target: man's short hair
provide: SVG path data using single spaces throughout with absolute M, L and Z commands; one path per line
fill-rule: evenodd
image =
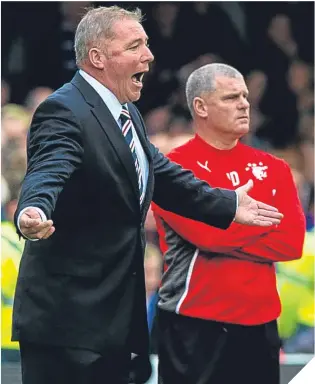
M 132 11 L 129 11 L 118 6 L 112 6 L 110 7 L 101 7 L 89 9 L 78 25 L 75 35 L 75 41 L 74 45 L 76 58 L 76 62 L 79 67 L 87 59 L 90 48 L 94 46 L 99 47 L 101 41 L 105 39 L 111 40 L 113 37 L 112 27 L 115 21 L 126 19 L 132 19 L 140 23 L 142 22 L 142 11 L 138 8 Z
M 202 66 L 191 73 L 187 81 L 186 86 L 186 98 L 188 107 L 192 116 L 193 116 L 193 102 L 195 97 L 200 97 L 202 93 L 209 92 L 213 92 L 215 89 L 215 78 L 218 76 L 222 76 L 234 78 L 243 78 L 243 76 L 238 70 L 233 67 L 226 64 L 220 63 L 213 63 Z

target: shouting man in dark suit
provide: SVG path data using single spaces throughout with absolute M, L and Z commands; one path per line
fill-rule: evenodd
M 251 199 L 246 192 L 252 187 L 249 183 L 235 191 L 212 188 L 163 156 L 148 140 L 141 115 L 132 103 L 140 98 L 143 76 L 153 58 L 147 42 L 148 38 L 141 24 L 141 10 L 130 12 L 115 6 L 90 10 L 79 23 L 75 37 L 75 48 L 77 64 L 80 70 L 71 81 L 55 92 L 37 109 L 32 122 L 28 139 L 28 165 L 15 218 L 19 234 L 28 239 L 22 258 L 14 303 L 13 340 L 20 341 L 23 384 L 95 384 L 99 383 L 122 384 L 128 382 L 131 353 L 146 355 L 148 348 L 148 338 L 143 263 L 145 243 L 144 234 L 144 222 L 151 199 L 164 209 L 221 228 L 227 228 L 233 220 L 243 224 L 266 226 L 279 223 L 283 216 L 274 208 Z

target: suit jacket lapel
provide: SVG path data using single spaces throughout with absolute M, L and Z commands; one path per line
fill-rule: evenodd
M 124 138 L 120 131 L 120 129 L 108 108 L 96 91 L 83 79 L 78 72 L 72 80 L 72 84 L 78 88 L 84 97 L 88 104 L 92 106 L 92 112 L 100 124 L 109 141 L 112 145 L 126 172 L 127 176 L 131 183 L 137 199 L 139 202 L 139 189 L 137 180 L 137 176 L 132 155 Z
M 101 104 L 96 106 L 92 110 L 92 112 L 99 122 L 105 134 L 106 134 L 123 166 L 132 185 L 138 201 L 140 197 L 136 171 L 132 154 L 125 139 L 121 133 L 120 128 L 105 104 L 101 100 Z

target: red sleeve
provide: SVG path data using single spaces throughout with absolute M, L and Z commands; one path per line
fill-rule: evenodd
M 213 227 L 200 222 L 183 217 L 163 209 L 154 203 L 151 206 L 155 217 L 160 238 L 164 236 L 164 232 L 161 227 L 162 224 L 161 219 L 165 221 L 173 230 L 183 238 L 194 245 L 201 250 L 209 252 L 224 253 L 229 253 L 233 250 L 237 250 L 244 246 L 250 241 L 256 241 L 264 234 L 268 233 L 271 229 L 271 227 L 249 227 L 236 223 L 232 223 L 229 228 L 224 230 Z M 175 150 L 167 156 L 174 162 L 178 162 L 178 158 L 179 154 Z M 183 163 L 180 160 L 179 162 L 185 168 L 185 160 Z
M 298 259 L 302 256 L 302 250 L 306 228 L 305 217 L 299 200 L 297 191 L 289 166 L 282 160 L 282 165 L 279 170 L 278 175 L 280 181 L 278 185 L 276 206 L 284 215 L 282 222 L 271 230 L 268 234 L 262 235 L 260 239 L 251 240 L 239 250 L 232 252 L 232 255 L 240 258 L 244 257 L 253 256 L 266 260 L 267 259 L 274 262 L 287 261 Z
M 228 229 L 224 230 L 218 229 L 196 221 L 182 217 L 171 212 L 162 209 L 154 203 L 152 203 L 152 208 L 156 221 L 161 224 L 160 219 L 164 220 L 173 230 L 183 238 L 194 245 L 201 250 L 220 253 L 230 253 L 232 250 L 239 249 L 247 244 L 249 240 L 254 241 L 258 240 L 262 235 L 270 231 L 270 228 L 254 227 L 246 227 L 240 224 L 232 223 Z M 162 232 L 159 230 L 159 236 L 163 236 Z

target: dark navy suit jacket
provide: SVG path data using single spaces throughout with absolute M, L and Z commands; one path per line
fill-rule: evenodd
M 28 158 L 27 171 L 22 188 L 15 220 L 22 209 L 28 206 L 38 207 L 55 222 L 56 232 L 48 239 L 35 242 L 27 241 L 21 261 L 14 304 L 13 327 L 13 340 L 23 340 L 61 346 L 76 347 L 109 352 L 122 348 L 128 348 L 135 353 L 148 352 L 148 336 L 143 261 L 145 243 L 144 224 L 146 214 L 152 199 L 160 206 L 175 213 L 222 228 L 227 228 L 234 218 L 236 203 L 235 191 L 212 189 L 205 183 L 194 178 L 192 173 L 169 161 L 148 141 L 143 121 L 136 107 L 129 102 L 128 107 L 136 130 L 148 159 L 149 167 L 148 185 L 144 202 L 140 208 L 137 177 L 131 152 L 112 115 L 96 91 L 77 73 L 71 82 L 64 85 L 39 106 L 32 121 L 27 144 Z

